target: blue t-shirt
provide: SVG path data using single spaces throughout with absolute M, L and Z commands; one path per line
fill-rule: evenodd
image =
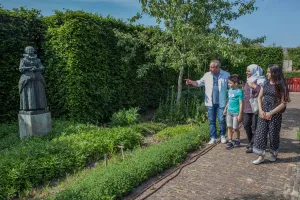
M 218 83 L 219 75 L 221 74 L 213 74 L 213 85 L 212 96 L 212 100 L 213 104 L 219 104 L 219 90 Z
M 239 100 L 243 100 L 243 91 L 240 89 L 239 88 L 234 90 L 231 87 L 228 92 L 228 107 L 227 112 L 230 113 L 239 114 L 240 108 Z

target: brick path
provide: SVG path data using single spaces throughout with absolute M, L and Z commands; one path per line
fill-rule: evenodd
M 197 200 L 224 199 L 268 199 L 272 200 L 283 199 L 291 199 L 295 200 L 299 198 L 300 170 L 300 145 L 296 138 L 296 133 L 300 126 L 300 93 L 291 93 L 292 102 L 288 104 L 288 107 L 284 115 L 283 124 L 281 134 L 281 147 L 278 160 L 274 163 L 267 161 L 257 166 L 252 164 L 252 160 L 256 160 L 257 156 L 253 154 L 245 154 L 246 137 L 244 132 L 241 133 L 243 139 L 242 144 L 243 147 L 230 150 L 226 150 L 224 144 L 219 144 L 212 150 L 200 158 L 193 164 L 183 169 L 180 174 L 148 199 L 170 200 L 181 199 Z

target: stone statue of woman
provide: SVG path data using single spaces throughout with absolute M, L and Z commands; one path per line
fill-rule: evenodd
M 25 50 L 24 58 L 21 59 L 19 69 L 22 75 L 19 81 L 20 104 L 20 111 L 34 111 L 43 110 L 47 109 L 46 95 L 45 90 L 45 80 L 42 74 L 44 71 L 44 67 L 41 63 L 40 59 L 38 59 L 34 48 L 28 45 Z

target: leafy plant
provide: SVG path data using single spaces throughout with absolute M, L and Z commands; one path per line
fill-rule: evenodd
M 203 103 L 204 99 L 204 92 L 198 88 L 194 88 L 192 89 L 183 91 L 181 100 L 179 104 L 176 103 L 176 95 L 173 89 L 172 90 L 171 95 L 167 95 L 166 100 L 161 102 L 158 108 L 155 113 L 154 120 L 159 122 L 172 123 L 204 123 L 207 119 L 206 108 Z
M 156 140 L 163 141 L 167 140 L 177 135 L 184 134 L 191 131 L 195 130 L 198 126 L 190 124 L 186 125 L 178 125 L 174 127 L 170 127 L 166 128 L 161 131 L 158 132 L 155 136 Z
M 126 126 L 130 125 L 137 124 L 140 118 L 140 116 L 138 112 L 139 110 L 139 108 L 131 108 L 127 110 L 125 109 L 123 109 L 118 112 L 113 114 L 111 122 L 112 125 L 117 126 Z

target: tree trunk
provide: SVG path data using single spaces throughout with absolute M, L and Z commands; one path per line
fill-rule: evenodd
M 180 102 L 181 97 L 182 93 L 182 84 L 184 69 L 184 67 L 181 67 L 180 70 L 178 80 L 178 87 L 177 100 L 177 104 L 181 103 Z

